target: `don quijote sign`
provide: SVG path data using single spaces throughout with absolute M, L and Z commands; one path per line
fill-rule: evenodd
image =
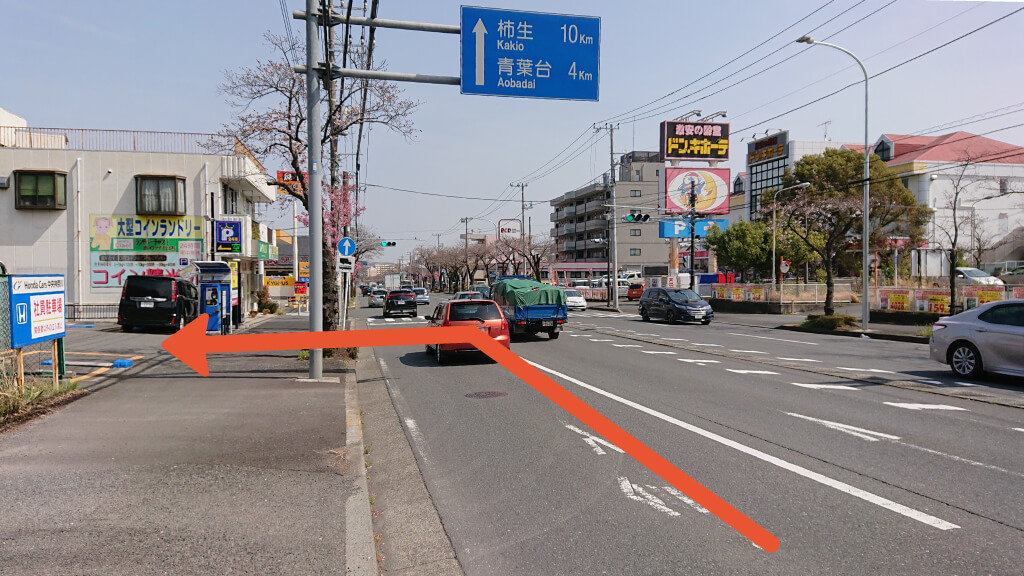
M 660 154 L 662 160 L 705 160 L 716 161 L 729 159 L 729 123 L 669 121 L 661 122 L 660 133 Z

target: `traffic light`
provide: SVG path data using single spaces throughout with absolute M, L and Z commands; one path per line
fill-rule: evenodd
M 380 245 L 382 246 L 380 247 L 392 247 L 396 246 L 397 243 L 394 241 L 381 241 Z
M 645 213 L 631 213 L 621 217 L 621 221 L 625 223 L 647 223 L 650 219 L 650 215 Z

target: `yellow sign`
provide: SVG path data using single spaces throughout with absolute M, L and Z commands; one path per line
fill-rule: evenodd
M 231 285 L 231 289 L 237 289 L 239 286 L 239 261 L 228 261 L 227 263 L 232 270 Z
M 264 281 L 264 285 L 269 287 L 272 286 L 281 287 L 294 286 L 295 282 L 295 278 L 290 276 L 288 277 L 265 277 Z

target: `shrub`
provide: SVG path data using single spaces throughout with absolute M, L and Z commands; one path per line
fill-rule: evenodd
M 808 315 L 807 320 L 801 324 L 802 327 L 831 330 L 840 330 L 849 327 L 858 328 L 858 321 L 854 316 L 837 314 L 832 316 L 818 315 Z

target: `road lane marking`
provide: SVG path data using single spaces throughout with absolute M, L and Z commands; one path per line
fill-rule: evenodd
M 635 333 L 636 336 L 646 336 L 655 337 L 659 336 L 658 334 L 646 333 Z
M 894 372 L 886 370 L 871 368 L 861 368 L 841 367 L 837 367 L 836 369 L 848 371 L 867 372 L 874 373 L 878 373 L 893 374 Z
M 612 339 L 590 339 L 591 342 L 610 342 L 615 341 Z
M 677 352 L 667 351 L 653 351 L 643 350 L 640 352 L 647 354 L 654 354 L 671 355 L 675 355 L 676 353 Z
M 1024 428 L 1013 428 L 1013 430 L 1017 431 L 1024 432 Z
M 966 409 L 960 407 L 940 404 L 903 403 L 891 402 L 883 402 L 887 405 L 913 410 L 935 410 L 958 411 L 965 411 Z
M 943 382 L 935 380 L 919 380 L 916 382 L 924 383 L 932 385 L 936 385 L 940 386 L 943 385 Z
M 845 390 L 850 390 L 855 391 L 859 390 L 859 388 L 843 385 L 821 384 L 795 383 L 791 384 L 801 387 L 813 389 Z
M 677 489 L 671 486 L 665 486 L 661 488 L 671 495 L 679 499 L 699 512 L 703 514 L 709 514 L 708 510 L 688 497 Z M 653 486 L 648 486 L 653 489 Z
M 524 359 L 527 363 L 538 369 L 558 377 L 566 381 L 679 427 L 778 467 L 896 513 L 942 530 L 959 529 L 959 526 L 832 478 L 737 442 L 604 390 L 531 361 Z
M 777 357 L 777 359 L 787 361 L 807 362 L 811 362 L 820 363 L 820 360 L 804 358 L 781 357 Z
M 566 428 L 583 436 L 584 442 L 590 446 L 599 455 L 605 455 L 606 453 L 598 444 L 603 445 L 619 453 L 625 453 L 622 449 L 610 442 L 600 437 L 587 432 L 571 424 L 565 424 Z
M 688 341 L 687 339 L 683 338 L 670 338 L 664 337 L 661 339 L 669 341 Z
M 776 372 L 764 370 L 750 370 L 730 369 L 726 370 L 738 374 L 752 374 L 775 375 L 779 374 Z
M 961 386 L 972 387 L 980 387 L 981 385 L 973 383 L 971 383 L 960 381 L 953 382 L 957 385 Z
M 778 338 L 738 333 L 728 333 L 731 335 L 756 338 L 773 340 L 793 343 L 797 343 L 817 346 L 819 343 L 813 343 L 809 342 Z
M 390 322 L 395 322 L 395 319 L 391 318 L 384 318 L 385 322 L 392 323 Z
M 899 440 L 900 437 L 857 427 L 850 425 L 815 418 L 795 413 L 785 412 L 788 415 L 820 424 L 827 428 L 843 432 L 850 435 L 869 441 L 875 442 L 882 438 L 892 440 Z
M 671 516 L 679 516 L 680 513 L 666 506 L 664 502 L 649 492 L 639 485 L 633 484 L 625 477 L 618 477 L 619 486 L 624 495 L 628 498 L 632 500 L 648 504 L 657 510 Z
M 750 350 L 744 350 L 730 349 L 731 352 L 741 353 L 756 354 L 767 354 L 766 352 Z
M 640 348 L 641 346 L 642 345 L 628 344 L 614 344 L 613 346 L 617 347 L 632 348 Z
M 718 344 L 702 343 L 692 343 L 691 345 L 695 346 L 716 347 L 720 347 L 722 346 Z
M 707 359 L 677 359 L 680 361 L 691 363 L 703 364 L 710 363 L 721 363 L 717 360 Z

